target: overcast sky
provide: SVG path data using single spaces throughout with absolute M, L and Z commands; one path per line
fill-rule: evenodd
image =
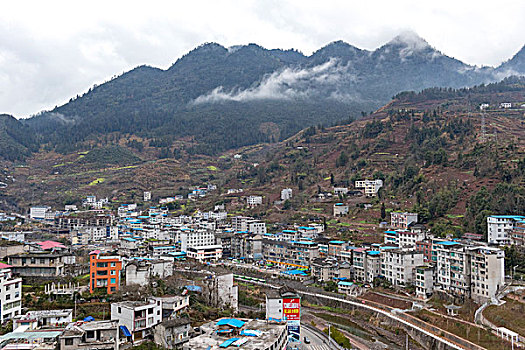
M 251 43 L 256 43 L 267 48 L 296 48 L 308 55 L 331 41 L 342 40 L 361 48 L 373 50 L 403 31 L 413 30 L 440 51 L 470 64 L 483 65 L 497 65 L 513 56 L 525 43 L 525 0 L 486 1 L 482 0 L 396 1 L 319 0 L 229 1 L 120 1 L 18 1 L 2 1 L 0 8 L 0 112 L 24 117 L 66 102 L 72 97 L 84 92 L 95 83 L 99 84 L 138 65 L 145 64 L 167 69 L 176 59 L 201 43 L 213 41 L 226 46 Z

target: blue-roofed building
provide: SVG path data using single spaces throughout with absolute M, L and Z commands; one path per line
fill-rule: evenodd
M 202 334 L 189 340 L 181 349 L 186 350 L 234 349 L 252 350 L 269 349 L 282 350 L 286 349 L 288 339 L 286 325 L 281 323 L 270 323 L 265 320 L 239 319 L 222 319 L 206 323 L 199 327 Z
M 504 245 L 511 244 L 512 240 L 511 233 L 519 223 L 525 221 L 525 216 L 517 215 L 495 215 L 487 217 L 487 240 L 489 244 Z

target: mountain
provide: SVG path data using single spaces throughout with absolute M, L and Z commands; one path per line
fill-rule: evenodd
M 255 44 L 227 48 L 215 43 L 203 44 L 179 59 L 167 70 L 140 66 L 104 84 L 97 86 L 66 104 L 23 121 L 42 143 L 62 153 L 85 149 L 105 142 L 109 134 L 115 144 L 134 135 L 143 146 L 156 145 L 162 154 L 216 154 L 225 150 L 263 142 L 274 142 L 290 136 L 306 126 L 321 124 L 328 125 L 360 116 L 387 103 L 392 96 L 402 91 L 411 90 L 419 91 L 429 87 L 464 87 L 498 80 L 509 72 L 524 74 L 523 51 L 497 69 L 474 67 L 442 54 L 417 35 L 409 32 L 400 35 L 374 51 L 362 50 L 341 41 L 332 42 L 309 56 L 294 50 L 269 50 Z
M 12 116 L 5 114 L 0 114 L 0 159 L 2 158 L 11 161 L 17 161 L 22 160 L 33 152 L 38 151 L 38 145 L 37 141 L 33 136 L 32 131 L 18 120 Z
M 498 67 L 498 71 L 504 74 L 523 74 L 525 71 L 525 46 L 523 46 L 519 52 L 514 55 L 511 59 L 503 63 Z

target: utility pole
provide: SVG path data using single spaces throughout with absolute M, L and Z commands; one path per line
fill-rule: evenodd
M 482 116 L 481 123 L 481 141 L 484 143 L 486 140 L 486 124 L 485 113 L 483 110 L 482 113 L 481 118 Z

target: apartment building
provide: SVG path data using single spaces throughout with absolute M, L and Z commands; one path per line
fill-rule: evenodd
M 414 284 L 416 288 L 416 297 L 421 299 L 425 299 L 429 298 L 432 294 L 434 289 L 434 283 L 435 269 L 433 265 L 423 265 L 421 266 L 417 266 L 415 270 L 415 280 Z
M 63 276 L 65 272 L 65 263 L 72 255 L 65 253 L 33 252 L 29 253 L 27 253 L 12 255 L 7 257 L 9 266 L 11 264 L 11 269 L 14 273 L 24 277 L 32 277 L 55 278 L 59 276 Z
M 391 226 L 392 228 L 403 229 L 408 229 L 410 224 L 415 223 L 417 223 L 418 219 L 418 214 L 416 213 L 402 212 L 392 212 L 391 215 Z
M 222 259 L 222 246 L 213 244 L 212 245 L 200 246 L 196 246 L 188 247 L 186 251 L 186 256 L 191 259 L 201 262 L 208 261 L 216 261 Z
M 2 324 L 8 320 L 13 318 L 21 313 L 22 287 L 22 278 L 14 277 L 11 270 L 11 266 L 6 264 L 0 263 L 0 302 L 2 307 L 0 311 L 0 321 Z
M 261 196 L 255 196 L 251 195 L 253 196 L 249 196 L 246 198 L 247 204 L 250 207 L 254 207 L 262 204 L 263 197 Z
M 350 263 L 342 261 L 332 258 L 316 258 L 312 261 L 311 268 L 311 273 L 314 278 L 318 281 L 323 282 L 327 282 L 336 279 L 344 278 L 349 279 L 351 278 L 351 267 Z
M 181 242 L 181 251 L 187 251 L 191 247 L 199 247 L 211 245 L 215 245 L 215 232 L 211 230 L 203 229 L 192 229 L 186 228 L 179 231 L 176 236 L 176 240 Z
M 337 217 L 338 216 L 342 216 L 348 214 L 349 210 L 349 206 L 343 203 L 335 203 L 333 206 L 333 216 Z
M 314 258 L 319 257 L 319 251 L 317 243 L 309 241 L 291 241 L 289 242 L 264 239 L 262 242 L 263 246 L 263 255 L 266 260 L 272 263 L 288 267 L 309 267 Z
M 496 296 L 496 295 L 504 285 L 504 260 L 505 256 L 504 251 L 498 248 L 479 246 L 477 247 L 468 247 L 467 251 L 470 258 L 471 286 L 471 298 L 479 302 L 483 302 Z
M 424 231 L 398 230 L 397 232 L 396 230 L 397 236 L 397 243 L 400 247 L 405 248 L 415 248 L 417 244 L 416 243 L 423 240 L 426 236 Z
M 521 223 L 525 223 L 525 216 L 513 215 L 495 215 L 487 217 L 487 240 L 489 244 L 494 244 L 503 245 L 511 243 L 511 237 L 509 233 L 514 230 L 516 224 Z
M 468 256 L 464 246 L 458 242 L 450 241 L 433 241 L 432 250 L 436 258 L 436 288 L 446 292 L 461 296 L 470 297 L 470 265 Z
M 363 189 L 364 191 L 365 196 L 370 197 L 372 197 L 377 196 L 379 189 L 383 186 L 383 182 L 380 178 L 376 180 L 363 180 L 355 181 L 355 188 Z
M 89 253 L 90 261 L 90 293 L 93 293 L 97 290 L 103 290 L 108 294 L 113 294 L 119 290 L 122 266 L 121 260 L 119 256 L 103 255 L 101 254 L 100 250 L 96 250 Z
M 386 249 L 382 251 L 381 262 L 381 267 L 382 275 L 394 286 L 406 286 L 414 282 L 414 271 L 417 266 L 423 265 L 423 254 L 413 249 Z
M 133 341 L 137 341 L 145 338 L 152 333 L 152 328 L 162 321 L 162 314 L 161 301 L 149 300 L 151 301 L 126 301 L 114 303 L 111 304 L 111 320 L 116 320 L 122 328 L 123 325 L 131 335 Z

